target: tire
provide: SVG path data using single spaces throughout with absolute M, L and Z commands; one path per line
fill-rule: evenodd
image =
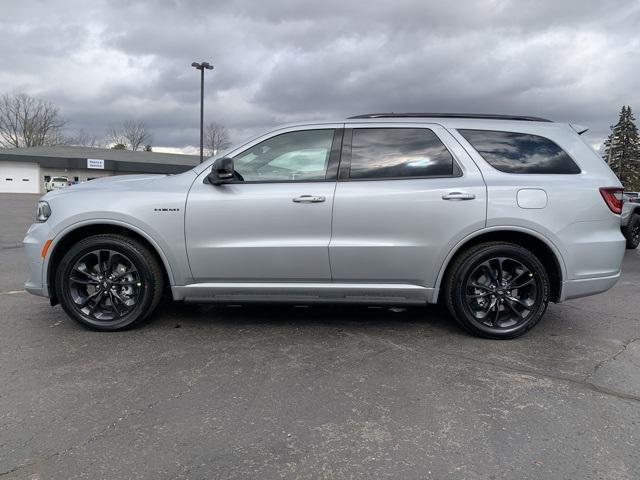
M 515 244 L 503 242 L 490 242 L 471 247 L 456 258 L 451 266 L 444 285 L 445 301 L 450 313 L 463 328 L 477 336 L 493 339 L 511 339 L 523 335 L 538 323 L 546 310 L 549 300 L 550 285 L 548 275 L 543 265 L 532 252 Z
M 626 249 L 636 249 L 640 243 L 640 215 L 634 213 L 626 227 L 622 227 L 622 232 L 626 239 Z
M 64 255 L 55 273 L 55 290 L 60 303 L 67 314 L 72 318 L 90 329 L 101 331 L 118 331 L 133 327 L 149 317 L 157 306 L 162 296 L 164 280 L 162 270 L 155 256 L 143 245 L 137 241 L 124 236 L 112 234 L 102 234 L 89 237 L 77 243 Z

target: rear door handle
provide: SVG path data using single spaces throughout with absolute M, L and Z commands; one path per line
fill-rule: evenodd
M 304 195 L 303 195 L 292 199 L 294 203 L 318 203 L 326 201 L 324 196 Z
M 475 199 L 475 195 L 470 193 L 462 192 L 450 192 L 450 193 L 443 195 L 442 198 L 444 200 L 453 200 L 457 201 L 466 200 L 470 200 Z

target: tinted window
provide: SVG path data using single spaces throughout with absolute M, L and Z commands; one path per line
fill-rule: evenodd
M 535 135 L 511 132 L 460 129 L 459 132 L 478 152 L 491 166 L 503 172 L 525 174 L 575 174 L 580 173 L 580 169 L 564 150 L 547 138 Z
M 291 132 L 275 136 L 256 145 L 234 157 L 234 169 L 247 181 L 281 181 L 304 180 L 325 180 L 326 171 L 333 139 L 334 130 L 329 129 L 310 130 Z
M 428 176 L 453 176 L 454 168 L 453 158 L 443 144 L 431 130 L 416 128 L 365 128 L 353 130 L 350 170 L 350 178 L 357 178 L 423 177 Z

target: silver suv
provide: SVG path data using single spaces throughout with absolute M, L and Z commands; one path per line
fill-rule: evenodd
M 283 127 L 231 149 L 178 176 L 142 175 L 103 178 L 44 195 L 38 206 L 37 218 L 24 239 L 31 272 L 25 289 L 61 305 L 70 316 L 92 329 L 112 331 L 130 327 L 152 314 L 166 287 L 175 301 L 231 303 L 260 302 L 333 302 L 393 305 L 444 303 L 457 321 L 471 333 L 490 338 L 513 338 L 526 332 L 542 318 L 548 303 L 604 292 L 618 281 L 626 243 L 620 231 L 622 187 L 610 169 L 569 125 L 531 117 L 446 114 L 370 114 L 331 123 L 305 123 Z

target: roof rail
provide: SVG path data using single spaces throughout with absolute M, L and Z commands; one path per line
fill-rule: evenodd
M 507 120 L 534 121 L 543 122 L 553 122 L 550 120 L 538 117 L 510 115 L 490 114 L 478 114 L 456 113 L 392 113 L 380 113 L 364 114 L 348 117 L 348 119 L 365 119 L 388 118 L 448 118 L 471 119 L 484 119 Z

